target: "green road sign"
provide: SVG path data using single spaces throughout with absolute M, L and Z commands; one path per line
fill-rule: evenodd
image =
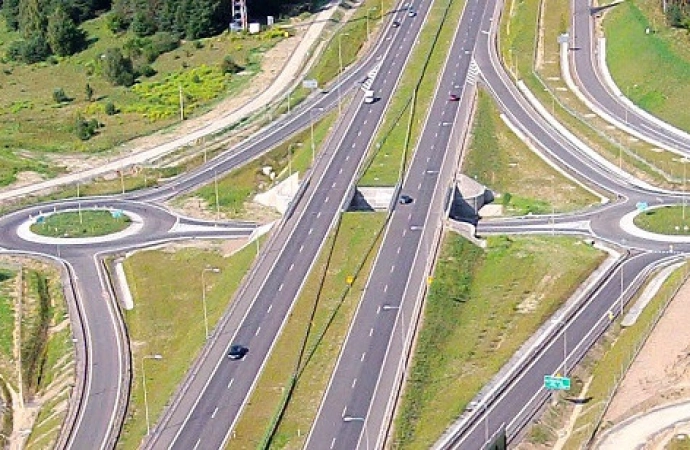
M 571 384 L 571 379 L 567 377 L 551 376 L 546 375 L 544 378 L 544 387 L 549 390 L 570 390 Z

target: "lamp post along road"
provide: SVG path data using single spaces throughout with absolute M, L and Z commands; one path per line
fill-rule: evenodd
M 313 111 L 320 111 L 320 112 L 324 110 L 325 109 L 320 107 L 318 108 L 314 108 L 309 111 L 310 125 L 310 138 L 311 142 L 312 160 L 312 165 L 314 164 L 315 158 L 315 150 L 314 131 L 314 127 L 312 115 Z
M 369 41 L 370 37 L 370 24 L 369 26 L 370 15 L 371 11 L 373 11 L 377 10 L 377 7 L 375 6 L 373 7 L 372 7 L 367 10 L 366 19 L 366 33 L 367 41 Z
M 142 381 L 144 397 L 145 411 L 145 416 L 147 428 L 147 437 L 150 433 L 150 421 L 148 401 L 147 392 L 146 382 L 145 367 L 145 360 L 149 359 L 160 360 L 162 359 L 162 355 L 158 354 L 152 355 L 144 355 L 141 360 L 142 374 Z
M 204 318 L 205 332 L 205 336 L 207 340 L 209 337 L 209 329 L 207 313 L 206 298 L 206 287 L 204 275 L 207 272 L 219 273 L 221 270 L 216 267 L 207 267 L 202 270 L 201 274 L 202 284 L 202 301 Z
M 338 33 L 338 48 L 339 66 L 339 70 L 337 79 L 338 87 L 338 107 L 339 115 L 343 114 L 342 113 L 342 103 L 340 81 L 341 83 L 341 75 L 343 71 L 342 47 L 342 35 L 349 36 L 349 33 Z
M 362 422 L 363 427 L 363 431 L 365 436 L 366 449 L 369 450 L 370 446 L 369 445 L 369 440 L 366 425 L 366 418 L 362 417 L 343 416 L 343 421 L 348 423 L 350 422 L 354 422 L 358 421 Z

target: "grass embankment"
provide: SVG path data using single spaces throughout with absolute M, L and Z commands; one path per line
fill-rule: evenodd
M 670 235 L 686 235 L 690 234 L 690 207 L 686 208 L 682 206 L 667 206 L 669 207 L 656 208 L 649 210 L 636 216 L 634 220 L 635 225 L 645 230 L 656 233 Z
M 118 232 L 123 230 L 130 226 L 131 220 L 126 214 L 114 215 L 111 211 L 97 210 L 84 210 L 80 211 L 63 212 L 49 215 L 42 222 L 31 225 L 31 231 L 39 235 L 52 237 L 71 238 L 91 237 L 102 236 Z
M 145 371 L 148 385 L 157 387 L 147 391 L 151 423 L 154 424 L 205 342 L 201 275 L 205 268 L 212 267 L 222 269 L 218 274 L 208 270 L 204 272 L 209 330 L 213 330 L 256 255 L 255 245 L 250 245 L 229 257 L 225 257 L 218 251 L 206 251 L 197 249 L 161 250 L 138 252 L 125 260 L 124 267 L 134 300 L 134 309 L 125 312 L 125 318 L 131 342 L 133 377 L 128 413 L 118 447 L 126 449 L 137 448 L 146 433 L 146 426 L 143 401 L 142 363 L 146 364 Z M 143 356 L 161 354 L 162 360 L 144 360 Z
M 424 317 L 400 410 L 395 425 L 394 448 L 416 449 L 428 448 L 463 410 L 465 406 L 511 357 L 515 352 L 562 304 L 605 258 L 603 253 L 577 239 L 565 237 L 491 237 L 485 252 L 462 238 L 451 234 L 445 240 L 425 307 Z M 554 266 L 554 259 L 563 262 Z
M 261 54 L 276 43 L 283 34 L 270 31 L 259 35 L 225 34 L 217 37 L 182 43 L 178 48 L 160 56 L 151 65 L 156 74 L 148 78 L 141 77 L 140 82 L 131 88 L 114 87 L 99 75 L 99 58 L 108 48 L 128 46 L 137 47 L 140 43 L 131 32 L 115 35 L 105 27 L 105 15 L 84 23 L 82 27 L 87 34 L 90 44 L 86 50 L 68 58 L 53 58 L 47 62 L 30 65 L 0 62 L 0 83 L 3 88 L 3 98 L 0 104 L 0 146 L 11 149 L 32 149 L 32 152 L 22 151 L 22 159 L 39 165 L 47 162 L 42 152 L 92 152 L 111 148 L 124 141 L 160 129 L 178 121 L 179 95 L 178 89 L 182 85 L 187 115 L 197 110 L 205 110 L 216 98 L 236 92 L 248 84 L 254 74 L 258 73 Z M 103 126 L 94 137 L 83 143 L 74 134 L 74 121 L 79 114 L 86 118 L 96 118 Z M 224 75 L 218 65 L 227 54 L 246 71 L 237 75 Z M 11 42 L 19 38 L 18 33 L 7 31 L 3 19 L 0 23 L 0 53 L 4 54 Z M 53 90 L 62 88 L 70 100 L 58 103 L 53 98 Z M 119 112 L 113 115 L 105 114 L 105 105 L 111 101 Z M 85 94 L 87 82 L 95 92 L 91 102 Z M 12 181 L 12 177 L 1 177 L 0 186 Z M 49 162 L 48 166 L 59 165 L 59 158 L 55 164 Z
M 606 15 L 604 23 L 607 40 L 607 64 L 616 83 L 624 94 L 638 105 L 668 122 L 682 129 L 690 131 L 690 111 L 687 107 L 687 100 L 690 96 L 690 53 L 686 31 L 668 27 L 661 11 L 661 4 L 653 0 L 637 0 L 625 2 L 614 8 Z M 655 31 L 647 34 L 646 29 Z
M 508 13 L 502 16 L 500 43 L 501 54 L 506 65 L 513 74 L 517 73 L 537 99 L 568 129 L 612 163 L 621 166 L 625 170 L 642 179 L 666 187 L 677 187 L 682 180 L 682 165 L 675 154 L 660 150 L 623 132 L 613 128 L 605 121 L 592 113 L 567 87 L 561 76 L 559 57 L 558 35 L 569 30 L 569 4 L 567 0 L 555 0 L 543 3 L 542 21 L 538 22 L 540 0 L 513 1 L 509 4 Z M 541 40 L 537 34 L 537 28 L 540 24 L 542 31 Z M 539 51 L 535 51 L 535 44 L 540 40 Z M 537 61 L 532 58 L 536 53 Z
M 571 450 L 579 449 L 586 444 L 605 411 L 609 397 L 629 367 L 637 351 L 644 342 L 669 301 L 670 302 L 685 278 L 687 269 L 687 265 L 675 271 L 664 283 L 652 300 L 640 315 L 637 321 L 633 326 L 625 328 L 625 332 L 621 332 L 620 326 L 616 325 L 609 331 L 593 351 L 600 356 L 589 364 L 581 364 L 585 368 L 577 371 L 575 377 L 581 385 L 581 380 L 591 379 L 591 383 L 584 396 L 591 399 L 585 406 L 577 417 L 573 430 L 566 443 L 564 449 Z M 553 442 L 556 436 L 548 430 L 553 428 L 537 425 L 537 429 L 541 428 L 540 434 L 546 437 L 545 442 Z
M 277 418 L 284 395 L 289 389 L 292 376 L 296 376 L 297 382 L 271 442 L 271 448 L 302 448 L 335 365 L 341 347 L 364 288 L 380 239 L 386 216 L 382 213 L 345 213 L 335 233 L 329 237 L 305 284 L 283 332 L 279 338 L 255 389 L 237 425 L 235 437 L 228 444 L 228 448 L 263 448 L 269 429 Z M 355 276 L 353 284 L 348 286 L 348 276 Z
M 358 185 L 365 186 L 393 186 L 400 180 L 402 164 L 406 165 L 412 157 L 414 148 L 421 134 L 430 105 L 437 87 L 437 82 L 447 57 L 447 46 L 438 44 L 452 42 L 465 2 L 461 0 L 444 0 L 440 4 L 431 9 L 425 25 L 421 32 L 418 44 L 413 47 L 410 62 L 406 67 L 381 126 L 374 140 L 376 151 Z M 421 17 L 410 18 L 406 16 L 404 20 L 422 20 Z
M 4 383 L 9 383 L 16 386 L 17 380 L 13 350 L 14 341 L 13 332 L 15 320 L 14 305 L 14 298 L 16 294 L 16 284 L 17 270 L 0 267 L 0 374 L 2 378 L 0 382 L 0 400 L 7 406 L 0 415 L 0 445 L 4 447 L 10 441 L 5 437 L 11 435 L 13 423 L 11 394 Z
M 14 351 L 17 345 L 21 354 L 21 366 L 22 394 L 25 403 L 39 413 L 26 443 L 28 448 L 51 448 L 56 441 L 66 412 L 70 392 L 74 382 L 73 345 L 58 270 L 42 263 L 31 261 L 8 260 L 2 259 L 0 271 L 0 375 L 7 385 L 2 388 L 4 397 L 10 395 L 9 390 L 19 393 L 19 378 Z M 4 434 L 9 435 L 13 428 L 12 408 L 7 408 L 3 415 L 0 430 Z M 22 313 L 19 341 L 15 341 L 15 329 L 16 313 L 20 300 Z
M 474 122 L 470 144 L 464 161 L 463 172 L 501 195 L 496 201 L 503 204 L 505 213 L 520 215 L 530 213 L 541 214 L 579 209 L 594 203 L 598 200 L 593 194 L 558 173 L 525 145 L 507 126 L 500 118 L 498 109 L 490 96 L 483 91 L 479 91 Z
M 281 181 L 288 177 L 290 172 L 300 172 L 300 180 L 312 163 L 312 144 L 314 148 L 314 157 L 318 156 L 318 151 L 330 132 L 331 128 L 338 114 L 334 110 L 314 125 L 314 143 L 311 139 L 311 129 L 307 128 L 271 150 L 250 162 L 232 171 L 218 180 L 217 185 L 218 198 L 216 204 L 216 184 L 212 183 L 201 188 L 192 194 L 179 200 L 179 204 L 196 200 L 204 203 L 209 210 L 218 210 L 225 215 L 232 218 L 246 217 L 250 199 L 258 193 L 263 192 L 273 187 L 273 183 Z M 262 172 L 265 167 L 270 167 L 270 174 Z

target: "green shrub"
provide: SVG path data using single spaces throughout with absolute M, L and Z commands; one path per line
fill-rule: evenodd
M 226 55 L 222 61 L 220 66 L 222 73 L 227 74 L 233 74 L 241 72 L 244 69 L 240 65 L 235 62 L 231 55 Z
M 108 81 L 115 85 L 130 86 L 134 84 L 134 74 L 132 62 L 129 57 L 125 57 L 119 48 L 108 48 L 103 58 L 103 74 Z
M 63 88 L 55 88 L 53 91 L 53 97 L 54 101 L 58 104 L 69 101 L 69 99 L 66 94 Z
M 108 101 L 105 105 L 104 107 L 104 111 L 107 115 L 111 116 L 117 114 L 118 111 L 116 107 L 112 101 Z
M 83 141 L 89 140 L 97 131 L 100 125 L 96 119 L 92 119 L 88 120 L 84 119 L 81 115 L 78 115 L 76 120 L 75 127 L 75 133 L 78 138 Z

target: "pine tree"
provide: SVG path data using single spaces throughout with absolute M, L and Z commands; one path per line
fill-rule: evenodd
M 19 3 L 19 28 L 24 38 L 28 40 L 30 39 L 43 38 L 45 35 L 47 23 L 45 12 L 45 2 L 42 0 L 24 0 Z
M 51 14 L 48 19 L 47 32 L 47 40 L 53 52 L 60 56 L 68 56 L 78 51 L 83 47 L 85 39 L 84 33 L 78 27 L 67 13 L 62 5 L 58 5 Z
M 20 0 L 3 0 L 2 9 L 2 13 L 5 19 L 6 24 L 8 28 L 13 31 L 18 30 L 19 26 L 19 6 Z

